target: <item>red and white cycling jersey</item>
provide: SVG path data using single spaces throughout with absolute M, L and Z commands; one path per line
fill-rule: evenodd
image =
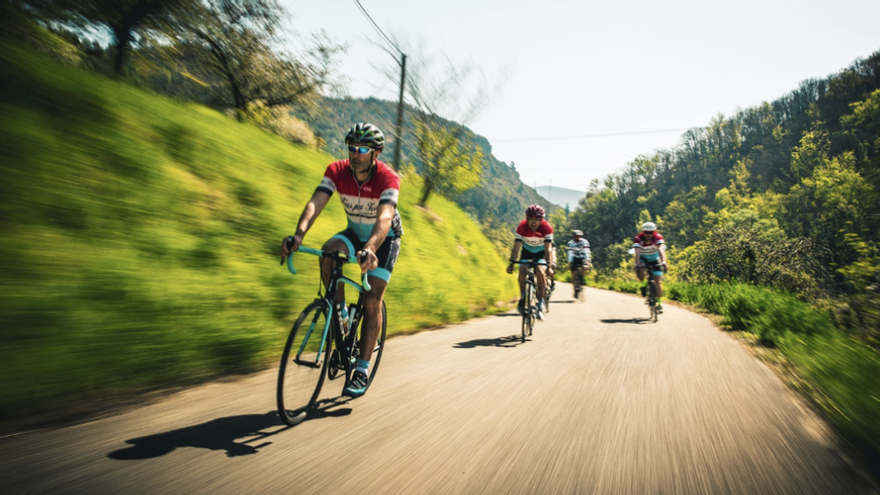
M 553 242 L 553 229 L 548 222 L 542 220 L 537 230 L 533 231 L 528 227 L 527 220 L 523 220 L 517 227 L 515 231 L 515 241 L 523 241 L 523 249 L 530 251 L 528 252 L 536 253 L 544 250 L 544 242 Z
M 348 228 L 352 230 L 362 242 L 368 240 L 378 216 L 378 205 L 383 204 L 392 204 L 396 210 L 387 237 L 399 237 L 403 235 L 402 221 L 396 207 L 398 200 L 400 185 L 400 177 L 383 162 L 377 161 L 372 173 L 362 185 L 357 183 L 348 159 L 330 163 L 317 190 L 331 195 L 338 192 L 348 218 Z
M 633 247 L 639 251 L 639 256 L 649 262 L 653 262 L 658 260 L 660 255 L 660 251 L 665 249 L 665 242 L 660 232 L 654 231 L 652 239 L 648 239 L 642 232 L 635 237 L 633 241 Z

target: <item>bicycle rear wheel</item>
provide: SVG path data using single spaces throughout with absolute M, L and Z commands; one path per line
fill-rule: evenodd
M 288 336 L 280 362 L 276 394 L 276 399 L 279 416 L 286 425 L 293 426 L 303 421 L 311 408 L 315 405 L 322 387 L 333 346 L 332 329 L 328 334 L 328 338 L 322 350 L 320 345 L 323 333 L 328 321 L 329 310 L 325 301 L 317 300 L 312 303 L 299 315 Z
M 384 299 L 381 306 L 381 312 L 382 322 L 376 344 L 373 348 L 369 372 L 369 379 L 367 387 L 368 390 L 377 372 L 384 349 L 387 325 L 387 312 Z M 362 333 L 363 325 L 360 319 L 356 343 L 350 359 L 350 365 L 346 368 L 345 383 L 348 383 L 357 365 L 358 353 L 358 349 L 363 338 Z

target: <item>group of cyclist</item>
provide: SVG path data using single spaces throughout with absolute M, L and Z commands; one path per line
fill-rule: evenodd
M 356 370 L 342 391 L 345 396 L 358 397 L 364 394 L 368 386 L 370 361 L 382 322 L 382 300 L 400 251 L 403 228 L 397 208 L 401 178 L 378 157 L 384 149 L 385 137 L 381 130 L 369 123 L 358 123 L 351 127 L 345 137 L 349 159 L 333 162 L 328 166 L 321 181 L 300 215 L 295 233 L 283 239 L 280 251 L 282 257 L 288 256 L 302 245 L 305 236 L 334 193 L 338 193 L 348 219 L 347 227 L 324 243 L 322 250 L 338 250 L 349 256 L 356 252 L 362 273 L 366 273 L 371 287 L 365 297 L 362 334 L 364 345 L 360 346 Z M 535 203 L 526 209 L 526 218 L 516 227 L 514 243 L 507 272 L 511 275 L 518 256 L 520 261 L 531 260 L 543 261 L 536 269 L 537 280 L 538 318 L 544 319 L 544 303 L 548 277 L 552 280 L 557 267 L 552 226 L 545 219 L 545 210 Z M 648 269 L 657 277 L 658 296 L 663 296 L 659 278 L 663 272 L 659 265 L 666 265 L 664 240 L 653 223 L 647 221 L 634 239 L 636 274 L 642 282 Z M 573 276 L 584 277 L 591 267 L 590 246 L 580 230 L 572 230 L 572 239 L 568 244 L 568 259 Z M 528 270 L 527 265 L 521 265 L 519 272 L 520 299 L 518 309 L 523 313 L 525 282 Z M 333 265 L 331 261 L 321 258 L 321 269 L 324 285 L 328 283 Z M 341 284 L 335 300 L 345 301 Z

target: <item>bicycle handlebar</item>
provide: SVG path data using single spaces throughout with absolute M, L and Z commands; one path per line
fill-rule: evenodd
M 302 246 L 296 251 L 318 256 L 320 257 L 341 260 L 350 263 L 359 263 L 357 256 L 349 256 L 337 250 L 331 251 L 320 250 Z M 294 252 L 291 252 L 287 257 L 287 267 L 291 274 L 296 275 L 297 271 L 293 266 L 293 256 Z M 362 284 L 365 290 L 368 291 L 372 290 L 368 281 L 368 274 L 365 272 L 362 279 Z

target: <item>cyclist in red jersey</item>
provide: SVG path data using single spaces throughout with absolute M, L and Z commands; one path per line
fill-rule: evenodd
M 301 247 L 305 235 L 320 214 L 334 192 L 338 192 L 348 218 L 347 228 L 330 238 L 323 246 L 322 250 L 340 250 L 349 255 L 359 253 L 361 270 L 368 274 L 371 290 L 365 294 L 363 328 L 364 342 L 360 347 L 357 368 L 343 390 L 344 396 L 359 397 L 367 390 L 369 362 L 382 325 L 381 305 L 388 282 L 399 254 L 403 229 L 397 207 L 400 184 L 399 176 L 383 162 L 376 160 L 384 147 L 385 138 L 382 132 L 371 123 L 358 123 L 349 130 L 345 138 L 350 158 L 332 163 L 327 167 L 323 178 L 305 207 L 298 221 L 296 233 L 282 241 L 281 256 L 285 256 Z M 333 263 L 322 259 L 321 266 L 325 287 L 329 280 Z M 339 285 L 336 301 L 344 301 L 343 283 Z
M 507 269 L 507 273 L 513 273 L 514 265 L 522 247 L 522 256 L 519 260 L 537 259 L 549 262 L 554 261 L 552 257 L 553 229 L 544 219 L 544 208 L 534 203 L 526 209 L 526 219 L 520 222 L 515 231 L 515 241 L 510 257 L 510 264 Z M 543 305 L 546 282 L 545 266 L 539 264 L 536 268 L 537 281 L 538 319 L 544 319 Z M 526 265 L 520 265 L 519 276 L 520 291 L 521 295 L 518 307 L 520 312 L 523 311 L 525 284 L 528 269 Z
M 662 235 L 657 230 L 657 226 L 652 222 L 645 222 L 642 227 L 642 231 L 634 238 L 633 245 L 635 252 L 635 272 L 640 282 L 645 279 L 645 271 L 650 270 L 655 279 L 657 294 L 657 309 L 658 313 L 663 313 L 662 302 L 662 276 L 667 266 L 667 259 L 665 253 L 666 246 Z M 647 286 L 642 286 L 640 290 L 643 298 L 646 294 Z

